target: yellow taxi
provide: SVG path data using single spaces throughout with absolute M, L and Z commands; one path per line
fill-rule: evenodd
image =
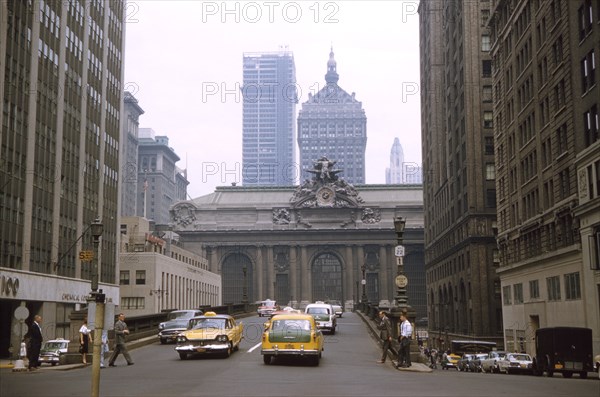
M 183 361 L 195 355 L 212 354 L 221 354 L 228 358 L 234 350 L 238 350 L 243 334 L 243 324 L 236 322 L 235 318 L 229 315 L 217 314 L 213 312 L 207 312 L 203 315 L 190 318 L 187 329 L 179 334 L 176 339 L 177 345 L 175 349 Z
M 291 313 L 289 314 L 279 314 L 272 317 L 269 322 L 265 324 L 265 329 L 262 336 L 262 340 L 261 353 L 263 357 L 264 364 L 269 365 L 274 357 L 296 357 L 309 359 L 314 366 L 319 365 L 320 360 L 324 346 L 324 337 L 321 331 L 317 327 L 314 317 L 310 315 L 299 313 Z
M 442 369 L 446 369 L 453 368 L 457 370 L 458 370 L 458 361 L 462 358 L 458 355 L 454 354 L 450 353 L 452 354 L 447 354 L 445 358 L 442 359 L 441 365 Z

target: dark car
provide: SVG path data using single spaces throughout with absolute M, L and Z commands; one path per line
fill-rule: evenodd
M 169 313 L 166 321 L 159 324 L 159 332 L 158 336 L 162 345 L 168 342 L 176 342 L 177 336 L 180 332 L 187 330 L 190 319 L 196 316 L 200 316 L 204 313 L 200 310 L 176 310 Z
M 581 378 L 587 378 L 588 372 L 593 372 L 593 361 L 592 330 L 588 328 L 572 327 L 550 327 L 537 329 L 535 338 L 536 354 L 533 360 L 533 374 L 540 376 L 545 372 L 548 377 L 552 377 L 555 372 L 560 372 L 566 378 L 571 378 L 574 373 L 578 373 Z
M 457 364 L 457 370 L 465 372 L 470 370 L 470 361 L 474 359 L 475 358 L 475 354 L 463 354 L 463 355 L 459 360 Z

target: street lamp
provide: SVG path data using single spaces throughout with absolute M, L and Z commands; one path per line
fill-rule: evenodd
M 242 267 L 243 275 L 243 290 L 242 303 L 247 305 L 248 301 L 248 297 L 247 278 L 247 266 L 245 262 Z
M 394 227 L 397 238 L 396 256 L 397 264 L 397 275 L 395 281 L 397 288 L 397 293 L 395 299 L 398 307 L 408 305 L 408 300 L 406 287 L 408 284 L 408 279 L 405 274 L 403 260 L 404 255 L 403 236 L 406 221 L 401 217 L 394 217 Z
M 151 296 L 155 294 L 158 295 L 158 311 L 160 314 L 161 310 L 161 304 L 163 296 L 164 295 L 168 295 L 168 291 L 165 289 L 160 288 L 155 290 L 150 290 L 149 296 L 150 295 Z
M 362 294 L 361 301 L 363 305 L 363 310 L 365 309 L 368 304 L 368 297 L 366 293 L 366 264 L 361 265 L 362 277 L 361 283 L 362 285 Z
M 103 225 L 98 217 L 90 226 L 93 239 L 94 248 L 93 265 L 91 280 L 91 287 L 92 291 L 89 300 L 91 302 L 95 302 L 95 327 L 93 343 L 92 378 L 92 388 L 91 393 L 92 397 L 99 397 L 100 375 L 101 334 L 104 326 L 105 296 L 102 292 L 102 290 L 98 290 L 98 271 L 99 249 L 99 242 L 103 232 Z

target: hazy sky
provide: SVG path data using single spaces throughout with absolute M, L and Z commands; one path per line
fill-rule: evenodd
M 394 137 L 398 137 L 403 147 L 406 161 L 421 164 L 418 24 L 417 1 L 241 1 L 176 1 L 137 0 L 128 2 L 126 16 L 125 89 L 134 93 L 145 113 L 140 119 L 140 127 L 153 129 L 157 135 L 168 135 L 170 145 L 182 159 L 177 165 L 188 170 L 188 193 L 193 198 L 213 192 L 216 187 L 241 181 L 242 139 L 242 100 L 239 89 L 242 83 L 242 58 L 244 52 L 278 51 L 284 45 L 293 52 L 300 99 L 296 112 L 307 99 L 309 92 L 315 92 L 323 86 L 329 52 L 332 45 L 335 53 L 340 87 L 349 93 L 355 92 L 357 100 L 362 102 L 367 118 L 366 183 L 384 183 Z

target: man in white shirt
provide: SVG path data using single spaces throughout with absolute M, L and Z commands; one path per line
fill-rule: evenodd
M 406 368 L 411 366 L 410 350 L 410 346 L 412 335 L 412 324 L 408 321 L 406 312 L 402 312 L 400 316 L 401 323 L 400 327 L 400 331 L 399 342 L 400 342 L 398 362 L 398 367 Z

